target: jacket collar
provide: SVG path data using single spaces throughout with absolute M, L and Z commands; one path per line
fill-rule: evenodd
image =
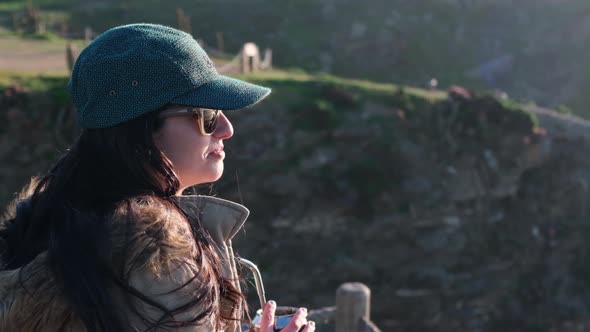
M 191 195 L 185 196 L 178 196 L 179 205 L 192 221 L 198 221 L 204 229 L 208 231 L 212 238 L 217 244 L 221 245 L 230 241 L 244 224 L 250 212 L 246 207 L 237 203 L 211 196 Z

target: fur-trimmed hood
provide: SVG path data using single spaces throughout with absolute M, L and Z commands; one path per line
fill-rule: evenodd
M 178 284 L 188 280 L 199 268 L 192 259 L 196 251 L 190 227 L 183 220 L 184 216 L 167 213 L 162 213 L 163 209 L 156 201 L 147 201 L 143 200 L 133 224 L 134 244 L 137 248 L 142 247 L 145 258 L 142 265 L 134 268 L 129 277 L 130 285 L 165 306 L 171 308 L 177 303 L 183 303 L 190 295 L 190 289 L 182 292 L 173 292 L 178 288 Z M 0 270 L 0 331 L 14 331 L 22 332 L 43 331 L 52 332 L 62 331 L 71 332 L 86 331 L 81 322 L 73 314 L 59 291 L 57 284 L 48 267 L 47 253 L 43 252 L 25 266 L 12 270 Z M 236 266 L 231 241 L 244 223 L 249 213 L 248 209 L 239 204 L 218 198 L 206 196 L 182 196 L 177 199 L 181 208 L 189 217 L 191 223 L 198 222 L 210 234 L 222 263 L 222 274 L 233 281 L 235 286 L 239 288 Z M 122 244 L 122 228 L 118 231 L 117 219 L 124 220 L 128 219 L 123 209 L 117 209 L 114 216 L 113 252 L 116 256 L 118 251 L 130 247 Z M 174 331 L 192 332 L 213 331 L 213 326 L 211 322 L 198 327 L 189 327 L 174 329 Z M 136 318 L 129 312 L 129 324 L 141 332 L 145 327 L 141 320 Z M 228 322 L 224 330 L 230 332 L 240 332 L 239 322 Z M 158 320 L 158 313 L 149 307 L 141 308 L 142 304 L 138 303 L 139 309 Z M 150 229 L 156 226 L 162 230 L 156 240 L 150 236 Z M 240 316 L 242 308 L 224 308 L 223 302 L 221 310 L 229 310 L 236 317 Z M 120 300 L 121 310 L 126 311 L 125 301 Z M 117 299 L 123 294 L 113 294 Z M 127 224 L 125 231 L 130 231 Z M 0 260 L 0 267 L 5 265 Z

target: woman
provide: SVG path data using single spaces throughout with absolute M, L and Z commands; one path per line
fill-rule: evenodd
M 110 29 L 87 46 L 76 61 L 68 87 L 76 107 L 81 134 L 75 143 L 46 175 L 31 182 L 4 218 L 0 228 L 0 331 L 239 331 L 245 309 L 230 241 L 250 213 L 241 205 L 213 197 L 181 195 L 189 186 L 218 180 L 223 171 L 223 143 L 233 135 L 233 127 L 222 111 L 248 107 L 268 96 L 269 89 L 219 75 L 205 53 L 190 35 L 168 27 L 149 24 L 135 24 Z M 300 308 L 284 331 L 314 331 L 314 323 L 306 321 L 306 309 Z M 273 331 L 274 301 L 265 304 L 260 331 Z

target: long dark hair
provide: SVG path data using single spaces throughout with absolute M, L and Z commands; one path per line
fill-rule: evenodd
M 236 319 L 223 316 L 219 306 L 219 298 L 226 298 L 234 302 L 243 302 L 243 296 L 228 279 L 221 277 L 219 260 L 212 245 L 197 223 L 189 223 L 195 240 L 199 266 L 197 280 L 192 286 L 193 300 L 171 311 L 142 294 L 129 285 L 126 274 L 113 267 L 109 222 L 115 209 L 127 209 L 125 215 L 132 219 L 138 201 L 154 201 L 169 211 L 180 213 L 188 221 L 179 206 L 175 197 L 180 185 L 172 164 L 156 146 L 153 139 L 153 133 L 160 129 L 164 120 L 158 118 L 157 112 L 152 112 L 112 128 L 100 129 L 85 129 L 73 145 L 47 174 L 31 183 L 32 195 L 19 205 L 16 216 L 0 224 L 0 254 L 3 269 L 15 269 L 25 266 L 41 253 L 47 252 L 48 264 L 71 310 L 85 324 L 87 331 L 124 331 L 129 329 L 125 319 L 117 311 L 114 298 L 109 291 L 115 287 L 121 287 L 127 294 L 161 310 L 163 319 L 156 321 L 141 317 L 151 329 L 163 324 L 167 326 L 182 326 L 202 323 L 203 318 L 214 316 L 216 326 L 221 326 L 223 319 Z M 187 311 L 196 306 L 200 309 L 199 315 L 186 322 L 179 322 L 172 319 L 175 314 Z

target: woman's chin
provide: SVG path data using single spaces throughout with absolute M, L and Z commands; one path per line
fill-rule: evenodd
M 202 169 L 198 171 L 195 171 L 195 176 L 191 177 L 187 180 L 183 181 L 181 176 L 181 182 L 185 188 L 186 187 L 193 186 L 206 183 L 211 183 L 216 181 L 220 179 L 223 173 L 224 168 L 222 162 L 221 165 L 216 165 L 210 168 Z

